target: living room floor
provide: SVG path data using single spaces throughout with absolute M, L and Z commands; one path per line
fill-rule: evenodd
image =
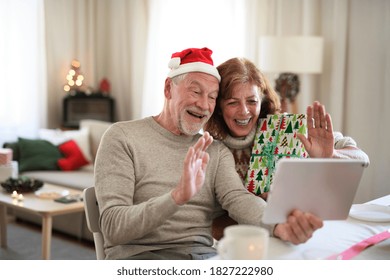
M 10 218 L 7 227 L 7 248 L 0 248 L 0 260 L 41 260 L 41 227 L 37 225 L 27 222 Z M 80 240 L 74 237 L 53 230 L 52 236 L 51 253 L 51 259 L 56 260 L 96 260 L 95 250 L 93 242 L 86 240 Z

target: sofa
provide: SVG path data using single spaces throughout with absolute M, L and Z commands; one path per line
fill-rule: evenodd
M 19 162 L 19 175 L 41 180 L 46 183 L 50 183 L 81 190 L 90 187 L 94 185 L 94 161 L 101 137 L 112 123 L 102 121 L 86 119 L 80 121 L 80 129 L 65 131 L 61 130 L 41 129 L 39 132 L 39 139 L 24 139 L 19 138 L 19 143 L 24 140 L 23 146 L 15 146 L 17 143 L 5 143 L 4 147 L 13 149 L 14 160 Z M 48 158 L 53 155 L 47 155 L 47 147 L 41 149 L 40 155 L 41 160 L 36 160 L 32 163 L 25 160 L 20 153 L 28 154 L 30 150 L 40 151 L 40 150 L 33 145 L 41 144 L 50 145 L 46 142 L 49 142 L 56 147 L 61 147 L 62 142 L 74 142 L 78 148 L 77 150 L 83 154 L 84 161 L 78 161 L 78 165 L 69 165 L 69 161 L 64 161 L 64 171 L 60 168 L 48 168 Z M 73 213 L 56 217 L 53 220 L 53 229 L 76 237 L 82 239 L 93 241 L 93 237 L 87 227 L 84 213 Z M 12 215 L 19 219 L 34 223 L 41 224 L 41 220 L 39 216 L 22 211 L 12 210 Z M 39 170 L 39 164 L 43 165 L 46 170 Z M 30 165 L 26 169 L 26 163 Z M 42 159 L 43 155 L 47 158 Z M 54 164 L 52 160 L 50 164 Z

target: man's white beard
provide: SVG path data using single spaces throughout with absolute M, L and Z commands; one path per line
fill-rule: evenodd
M 187 122 L 180 120 L 179 123 L 179 129 L 181 132 L 182 133 L 186 135 L 196 135 L 203 127 L 204 123 L 200 124 L 190 124 Z

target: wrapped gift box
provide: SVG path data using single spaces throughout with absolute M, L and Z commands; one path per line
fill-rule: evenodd
M 272 183 L 273 174 L 275 170 L 276 162 L 281 158 L 300 157 L 304 158 L 309 157 L 302 143 L 297 136 L 298 133 L 307 136 L 307 123 L 305 114 L 276 114 L 274 115 L 269 115 L 265 118 L 259 120 L 259 125 L 256 133 L 247 175 L 245 183 L 248 190 L 257 195 L 269 191 Z
M 12 153 L 12 149 L 6 148 L 0 148 L 0 165 L 7 165 L 11 163 L 13 155 Z

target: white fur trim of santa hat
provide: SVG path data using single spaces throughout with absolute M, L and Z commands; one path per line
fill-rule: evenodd
M 179 75 L 191 72 L 199 72 L 209 74 L 217 78 L 220 83 L 221 78 L 216 68 L 213 64 L 211 57 L 212 51 L 206 48 L 201 49 L 188 49 L 183 51 L 179 53 L 175 53 L 169 62 L 168 67 L 172 70 L 168 73 L 168 77 L 172 78 Z

